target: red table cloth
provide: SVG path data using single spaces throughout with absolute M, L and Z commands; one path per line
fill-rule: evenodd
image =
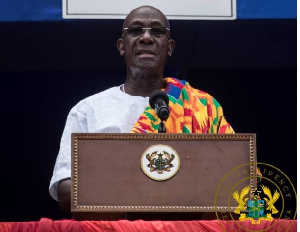
M 258 225 L 254 225 L 249 221 L 240 222 L 236 221 L 201 220 L 197 221 L 145 221 L 141 220 L 131 221 L 126 220 L 112 221 L 87 221 L 65 220 L 60 220 L 54 221 L 47 218 L 43 218 L 39 221 L 23 222 L 0 222 L 0 232 L 203 232 L 247 232 L 254 231 L 277 232 L 297 232 L 297 221 L 293 220 L 275 219 L 271 222 L 263 221 Z

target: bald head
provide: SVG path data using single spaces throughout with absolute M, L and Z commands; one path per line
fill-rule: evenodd
M 147 19 L 149 21 L 153 21 L 157 20 L 159 22 L 156 22 L 164 25 L 160 25 L 169 28 L 169 23 L 165 15 L 158 9 L 154 7 L 145 5 L 146 6 L 141 6 L 137 8 L 132 10 L 127 16 L 124 21 L 123 26 L 123 30 L 125 27 L 129 27 L 132 23 L 139 23 L 139 18 Z
M 175 41 L 170 38 L 169 22 L 164 14 L 159 10 L 151 6 L 141 6 L 131 11 L 123 22 L 123 32 L 122 37 L 117 40 L 117 47 L 120 52 L 120 55 L 124 56 L 127 67 L 128 76 L 130 77 L 138 75 L 153 75 L 162 78 L 165 65 L 167 60 L 171 55 L 175 47 Z

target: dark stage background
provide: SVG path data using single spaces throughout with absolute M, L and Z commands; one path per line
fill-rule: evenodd
M 125 66 L 115 46 L 115 42 L 121 33 L 122 20 L 85 20 L 81 21 L 0 23 L 0 48 L 1 132 L 1 200 L 0 221 L 19 221 L 38 220 L 42 217 L 49 217 L 53 219 L 69 218 L 69 214 L 60 213 L 56 202 L 49 195 L 48 188 L 59 145 L 60 139 L 68 112 L 79 100 L 112 86 L 122 84 L 125 79 Z M 278 167 L 296 184 L 297 153 L 296 148 L 296 120 L 297 46 L 296 37 L 297 24 L 296 19 L 274 20 L 199 21 L 171 21 L 172 36 L 177 42 L 177 47 L 167 66 L 166 74 L 188 80 L 191 85 L 209 93 L 215 97 L 222 105 L 227 119 L 238 133 L 257 133 L 257 151 L 258 161 L 268 163 Z

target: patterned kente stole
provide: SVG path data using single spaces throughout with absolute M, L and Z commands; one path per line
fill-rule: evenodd
M 191 87 L 188 82 L 169 77 L 164 79 L 166 82 L 166 88 L 161 90 L 167 93 L 169 99 L 170 115 L 168 119 L 165 123 L 167 133 L 234 133 L 233 129 L 227 122 L 224 117 L 222 108 L 215 98 L 204 92 Z M 130 133 L 157 133 L 158 131 L 160 120 L 157 116 L 154 109 L 153 109 L 148 105 L 132 129 Z

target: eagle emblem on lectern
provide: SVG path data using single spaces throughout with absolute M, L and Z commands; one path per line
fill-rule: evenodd
M 180 160 L 179 162 L 179 157 L 175 150 L 171 147 L 167 145 L 157 144 L 159 145 L 155 145 L 148 147 L 141 157 L 141 167 L 143 171 L 146 175 L 152 179 L 161 181 L 169 179 L 176 174 L 179 168 Z
M 174 165 L 172 163 L 173 159 L 174 161 L 175 156 L 174 154 L 170 154 L 166 151 L 161 152 L 159 153 L 158 151 L 154 151 L 150 156 L 150 153 L 146 154 L 146 158 L 149 160 L 149 164 L 146 166 L 150 168 L 150 172 L 157 171 L 157 173 L 161 174 L 165 171 L 166 171 L 170 172 L 172 167 L 174 167 Z

